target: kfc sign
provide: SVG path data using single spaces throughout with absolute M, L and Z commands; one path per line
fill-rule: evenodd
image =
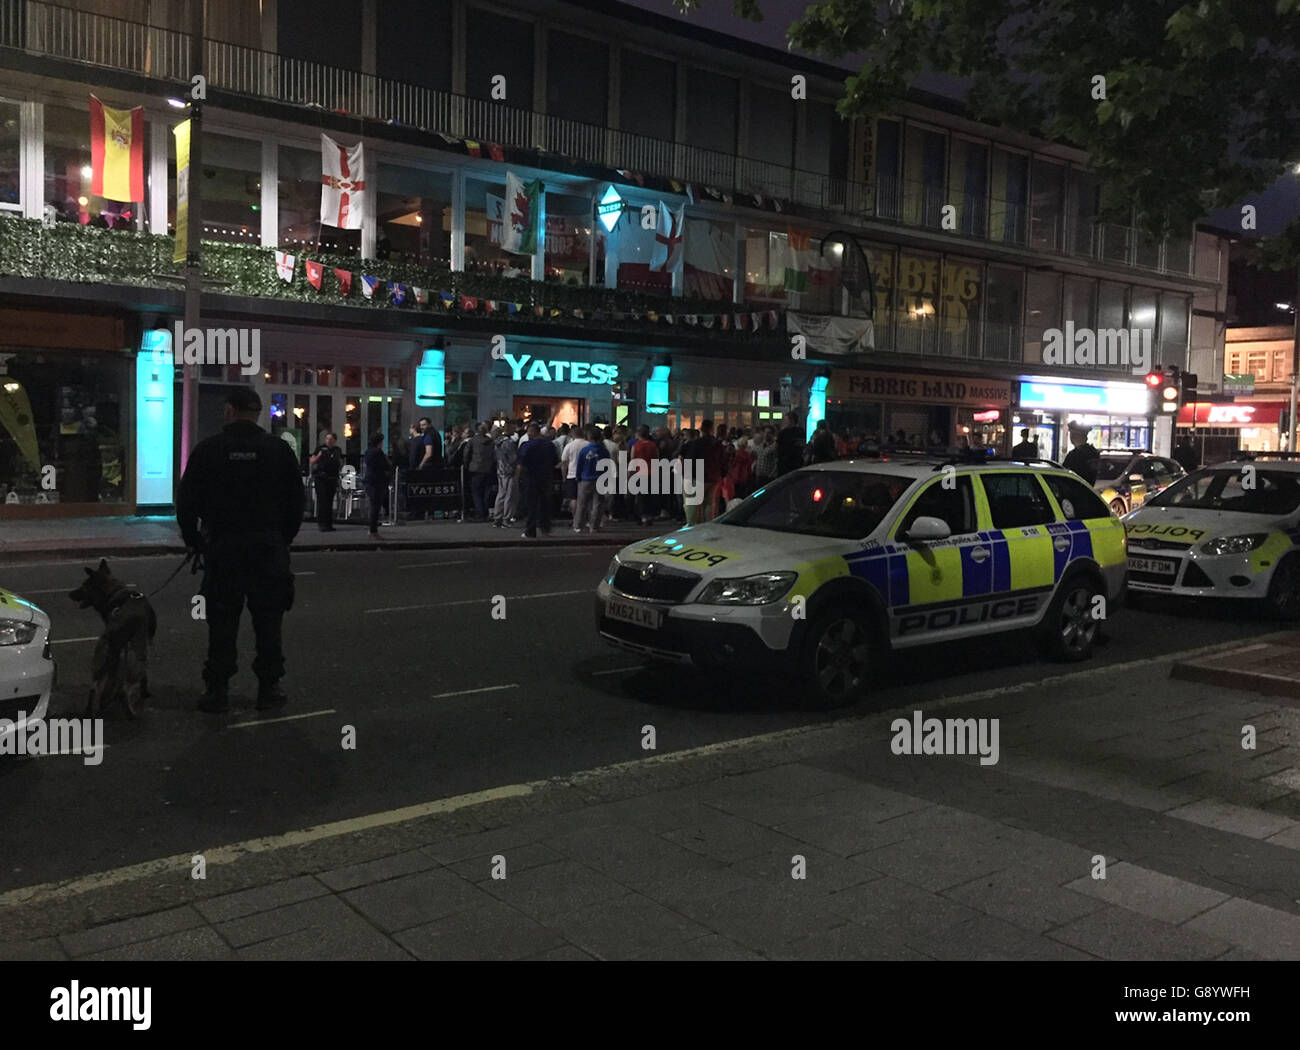
M 1278 424 L 1283 403 L 1275 402 L 1198 403 L 1194 405 L 1183 405 L 1178 417 L 1178 424 L 1183 426 L 1198 425 L 1217 427 L 1256 427 Z
M 1227 424 L 1246 425 L 1252 422 L 1255 411 L 1255 405 L 1212 405 L 1209 409 L 1207 422 L 1211 424 Z

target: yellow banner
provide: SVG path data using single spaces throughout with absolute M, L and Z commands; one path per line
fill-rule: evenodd
M 173 128 L 176 144 L 177 197 L 173 262 L 184 263 L 187 257 L 189 193 L 188 188 L 190 173 L 189 159 L 191 123 L 188 119 Z

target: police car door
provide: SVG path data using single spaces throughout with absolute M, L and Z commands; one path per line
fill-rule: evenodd
M 991 470 L 982 473 L 980 478 L 986 502 L 991 530 L 987 533 L 992 549 L 992 590 L 999 600 L 996 619 L 1006 625 L 1036 623 L 1053 590 L 1057 574 L 1057 552 L 1069 553 L 1071 546 L 1067 525 L 1056 530 L 1057 516 L 1039 477 L 1031 472 Z
M 991 549 L 978 530 L 978 518 L 971 476 L 949 470 L 929 483 L 903 512 L 891 535 L 895 550 L 906 555 L 906 602 L 899 603 L 895 591 L 891 591 L 891 634 L 895 646 L 918 644 L 943 636 L 968 633 L 972 624 L 979 624 L 979 609 L 987 600 Z M 923 516 L 937 518 L 949 525 L 950 537 L 937 541 L 910 541 L 906 536 L 917 519 Z

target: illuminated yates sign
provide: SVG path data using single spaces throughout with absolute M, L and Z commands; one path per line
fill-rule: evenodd
M 502 358 L 510 365 L 513 381 L 566 382 L 580 384 L 612 384 L 618 380 L 618 365 L 573 361 L 537 359 L 528 354 L 516 355 L 506 353 Z

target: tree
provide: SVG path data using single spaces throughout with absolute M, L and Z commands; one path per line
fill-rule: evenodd
M 811 4 L 786 33 L 791 48 L 832 60 L 861 55 L 861 70 L 848 78 L 838 108 L 845 117 L 870 117 L 887 111 L 917 73 L 930 70 L 967 78 L 969 107 L 978 119 L 1068 143 L 1087 152 L 1102 181 L 1101 219 L 1128 224 L 1130 208 L 1138 214 L 1138 225 L 1153 234 L 1186 229 L 1214 208 L 1228 206 L 1268 186 L 1300 159 L 1300 0 L 951 0 L 824 0 Z M 1267 249 L 1273 265 L 1293 265 L 1300 260 L 1300 223 Z M 761 20 L 761 0 L 732 0 L 739 17 Z M 698 8 L 703 0 L 675 0 L 684 11 Z

